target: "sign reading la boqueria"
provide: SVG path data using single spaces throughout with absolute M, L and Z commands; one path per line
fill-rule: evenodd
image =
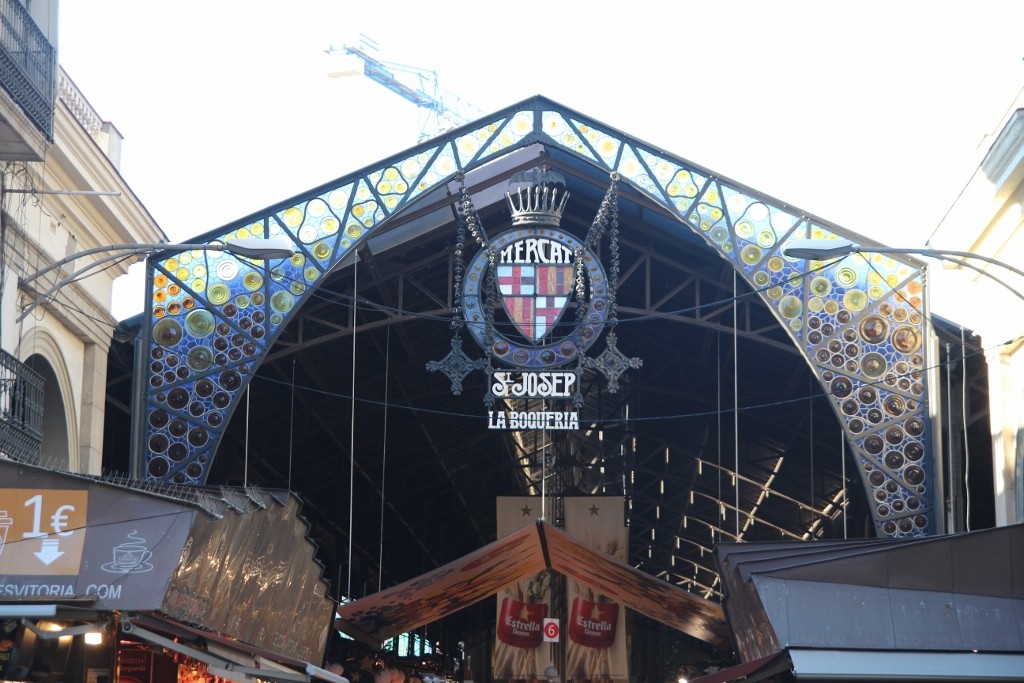
M 617 210 L 614 177 L 590 231 L 583 241 L 559 226 L 568 197 L 561 176 L 545 171 L 531 171 L 513 177 L 507 197 L 511 215 L 511 228 L 491 239 L 485 237 L 468 194 L 462 187 L 460 221 L 454 270 L 455 292 L 452 350 L 444 360 L 426 364 L 428 370 L 444 372 L 451 380 L 453 393 L 461 395 L 463 378 L 475 369 L 483 369 L 490 377 L 485 397 L 489 429 L 532 430 L 578 430 L 582 380 L 586 369 L 598 370 L 608 378 L 609 391 L 616 391 L 618 378 L 626 368 L 639 368 L 641 360 L 624 356 L 616 349 L 614 332 L 607 335 L 607 349 L 594 359 L 586 355 L 608 324 L 615 322 L 615 288 L 617 284 Z M 594 250 L 606 230 L 612 243 L 613 266 L 610 278 Z M 459 333 L 464 326 L 486 355 L 485 359 L 471 359 L 462 351 Z M 481 248 L 464 268 L 461 261 L 467 230 Z

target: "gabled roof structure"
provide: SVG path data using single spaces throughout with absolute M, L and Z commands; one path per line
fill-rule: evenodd
M 933 505 L 942 484 L 933 467 L 935 435 L 929 416 L 934 367 L 925 267 L 913 259 L 856 255 L 836 262 L 807 262 L 785 256 L 781 250 L 796 238 L 858 237 L 838 226 L 539 96 L 500 111 L 190 240 L 212 242 L 251 236 L 289 239 L 298 253 L 290 259 L 255 261 L 212 252 L 164 253 L 148 261 L 147 310 L 126 333 L 139 335 L 132 437 L 114 419 L 107 424 L 108 445 L 132 440 L 131 467 L 137 476 L 198 486 L 222 483 L 284 486 L 301 497 L 337 597 L 364 598 L 468 556 L 495 541 L 495 497 L 546 494 L 552 501 L 551 525 L 559 526 L 559 495 L 622 494 L 628 502 L 629 564 L 666 584 L 714 601 L 722 592 L 711 550 L 717 542 L 872 536 L 913 539 L 943 528 Z M 457 262 L 471 260 L 478 246 L 464 234 L 467 199 L 486 235 L 495 236 L 509 225 L 506 193 L 515 174 L 542 168 L 562 175 L 570 197 L 560 227 L 580 239 L 592 228 L 612 184 L 616 186 L 617 243 L 596 248 L 603 263 L 616 263 L 617 349 L 643 363 L 619 375 L 616 388 L 598 371 L 583 372 L 579 431 L 509 431 L 487 429 L 486 373 L 470 368 L 457 393 L 449 377 L 426 369 L 458 346 L 470 360 L 485 355 L 469 334 L 453 334 Z M 444 619 L 448 636 L 485 632 L 493 622 L 485 602 Z M 128 404 L 128 371 L 109 390 Z M 608 347 L 604 335 L 592 348 L 595 355 Z

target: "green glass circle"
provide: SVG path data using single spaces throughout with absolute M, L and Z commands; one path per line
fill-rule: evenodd
M 824 297 L 827 296 L 831 289 L 831 283 L 827 278 L 819 276 L 812 279 L 810 286 L 811 290 L 815 295 Z
M 214 332 L 215 328 L 215 319 L 212 313 L 205 309 L 195 309 L 188 313 L 185 318 L 185 328 L 189 334 L 196 338 L 203 338 L 208 336 Z
M 801 300 L 797 297 L 792 295 L 787 295 L 780 300 L 779 307 L 780 314 L 787 319 L 791 319 L 800 316 L 803 307 Z
M 272 295 L 270 300 L 272 309 L 280 313 L 284 313 L 290 310 L 294 305 L 294 296 L 288 290 L 279 290 Z

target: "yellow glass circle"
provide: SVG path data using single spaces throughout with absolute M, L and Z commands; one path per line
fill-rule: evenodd
M 836 273 L 836 279 L 837 283 L 845 287 L 849 287 L 856 283 L 857 279 L 857 275 L 854 269 L 847 267 L 842 267 Z
M 297 208 L 292 207 L 283 211 L 282 218 L 286 226 L 293 228 L 298 227 L 303 222 L 303 212 Z
M 317 259 L 324 260 L 328 258 L 331 254 L 331 247 L 326 241 L 320 241 L 313 248 L 313 254 Z
M 743 248 L 740 255 L 742 260 L 749 265 L 753 265 L 759 262 L 762 257 L 762 250 L 758 246 L 750 244 Z
M 261 274 L 254 271 L 249 271 L 243 278 L 243 284 L 247 290 L 252 291 L 261 287 L 263 283 L 263 278 Z
M 217 283 L 210 286 L 207 292 L 207 297 L 212 304 L 221 305 L 227 302 L 230 297 L 230 290 L 228 286 L 222 283 Z
M 866 307 L 868 300 L 867 295 L 861 290 L 855 289 L 851 289 L 844 294 L 843 303 L 846 308 L 852 312 L 860 312 Z

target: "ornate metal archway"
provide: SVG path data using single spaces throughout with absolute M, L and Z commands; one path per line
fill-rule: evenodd
M 132 462 L 137 476 L 183 484 L 204 484 L 224 429 L 261 360 L 285 326 L 328 273 L 394 216 L 431 190 L 472 169 L 535 143 L 557 148 L 621 178 L 679 219 L 680 229 L 698 234 L 759 294 L 806 359 L 828 396 L 849 441 L 879 536 L 906 537 L 934 533 L 942 518 L 935 514 L 937 471 L 929 462 L 933 429 L 929 409 L 930 333 L 924 265 L 915 259 L 856 255 L 834 262 L 806 262 L 782 256 L 782 248 L 795 239 L 849 237 L 850 233 L 538 96 L 506 109 L 192 241 L 212 243 L 235 237 L 287 238 L 298 252 L 292 258 L 264 262 L 211 251 L 166 252 L 149 258 L 147 269 L 147 304 L 137 361 Z

